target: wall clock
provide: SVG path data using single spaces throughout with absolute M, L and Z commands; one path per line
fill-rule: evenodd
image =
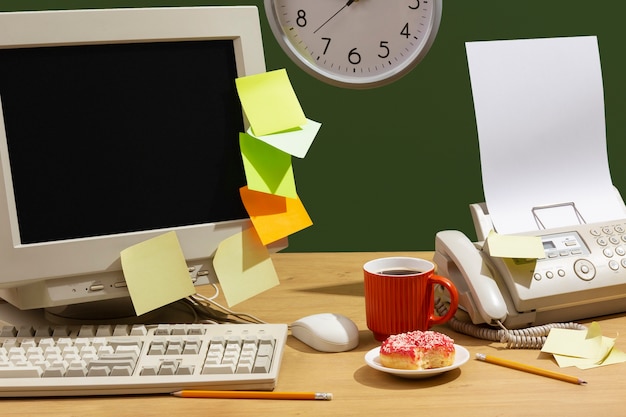
M 265 11 L 273 33 L 285 53 L 301 68 L 318 79 L 333 85 L 350 88 L 370 88 L 385 85 L 398 79 L 410 71 L 424 58 L 434 41 L 440 24 L 443 0 L 264 0 Z

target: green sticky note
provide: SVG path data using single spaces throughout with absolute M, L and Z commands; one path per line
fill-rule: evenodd
M 285 70 L 283 69 L 239 78 L 235 80 L 243 110 L 255 135 L 266 135 L 292 129 L 306 124 L 306 118 Z
M 291 157 L 291 155 L 272 146 L 245 133 L 240 133 L 240 146 L 244 168 L 246 176 L 248 188 L 251 190 L 273 194 L 291 198 L 297 198 L 297 195 Z

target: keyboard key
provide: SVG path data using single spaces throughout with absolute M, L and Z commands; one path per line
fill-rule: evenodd
M 129 366 L 115 366 L 111 369 L 110 376 L 131 376 L 133 372 L 133 368 Z
M 113 336 L 128 336 L 130 332 L 130 327 L 127 325 L 116 325 L 113 331 Z
M 52 336 L 56 338 L 59 337 L 64 337 L 69 336 L 69 328 L 66 326 L 55 326 L 53 329 Z
M 270 368 L 271 362 L 269 357 L 257 357 L 257 358 L 254 364 L 253 371 L 255 373 L 266 373 L 268 372 Z
M 171 328 L 171 334 L 174 335 L 185 335 L 187 334 L 187 330 L 185 325 L 179 324 L 177 325 L 173 325 Z
M 161 335 L 165 336 L 170 334 L 171 329 L 169 325 L 158 325 L 157 329 L 154 332 L 155 335 Z
M 113 334 L 113 326 L 109 325 L 102 325 L 98 327 L 96 331 L 96 336 L 99 337 L 105 337 L 112 336 Z
M 131 330 L 130 333 L 131 336 L 144 336 L 148 334 L 148 331 L 145 325 L 133 325 Z
M 178 367 L 178 363 L 175 361 L 163 361 L 161 365 L 158 372 L 159 375 L 175 375 Z
M 87 375 L 87 368 L 82 366 L 70 364 L 66 372 L 66 377 L 83 377 Z
M 17 337 L 30 337 L 34 336 L 35 332 L 35 329 L 31 326 L 20 326 L 17 333 Z
M 155 341 L 157 342 L 153 342 L 150 346 L 149 353 L 147 354 L 152 355 L 164 355 L 166 351 L 166 346 L 164 342 L 162 341 Z
M 141 376 L 154 376 L 158 375 L 159 366 L 146 366 L 144 367 L 143 367 L 140 373 Z
M 198 354 L 200 349 L 201 345 L 200 341 L 194 341 L 189 341 L 185 344 L 184 349 L 182 353 L 186 355 L 194 355 Z
M 179 366 L 176 372 L 177 375 L 193 375 L 193 374 L 195 367 L 192 365 L 183 365 Z
M 253 362 L 251 361 L 246 361 L 242 362 L 240 361 L 237 367 L 236 373 L 241 374 L 248 374 L 252 373 L 253 367 Z
M 3 326 L 0 330 L 0 337 L 15 337 L 17 334 L 17 329 L 13 326 Z
M 87 375 L 91 377 L 104 376 L 108 376 L 110 373 L 110 368 L 107 366 L 92 366 L 90 367 L 89 368 L 88 373 Z
M 34 336 L 38 338 L 47 337 L 51 336 L 52 334 L 52 330 L 50 326 L 39 326 L 36 330 L 36 331 Z
M 42 377 L 46 378 L 47 377 L 63 377 L 65 374 L 65 370 L 63 367 L 59 366 L 50 366 L 43 372 Z
M 84 325 L 80 328 L 78 336 L 88 338 L 96 336 L 96 326 L 94 325 Z

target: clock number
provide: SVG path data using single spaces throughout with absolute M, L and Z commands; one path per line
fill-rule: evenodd
M 386 45 L 390 42 L 386 41 L 381 41 L 380 44 L 380 48 L 381 48 L 385 51 L 384 54 L 378 54 L 378 57 L 382 58 L 386 58 L 389 56 L 390 52 L 390 50 L 388 46 Z
M 415 10 L 419 9 L 420 5 L 420 1 L 418 0 L 416 0 L 416 4 L 415 7 L 412 7 L 410 4 L 408 7 L 413 10 Z
M 331 38 L 328 38 L 324 37 L 321 39 L 326 41 L 326 45 L 323 52 L 323 55 L 325 55 L 328 49 L 331 42 Z
M 361 55 L 357 52 L 356 51 L 357 48 L 353 48 L 349 53 L 348 56 L 348 60 L 351 64 L 356 65 L 358 65 L 361 61 Z
M 299 11 L 298 9 L 296 23 L 299 27 L 305 27 L 307 24 L 306 16 L 306 12 L 304 10 L 300 9 Z
M 402 35 L 406 37 L 407 38 L 411 37 L 410 36 L 409 28 L 409 24 L 407 22 L 400 33 Z

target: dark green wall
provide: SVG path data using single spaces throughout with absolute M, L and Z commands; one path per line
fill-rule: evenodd
M 585 35 L 597 35 L 599 42 L 605 91 L 607 132 L 609 159 L 614 185 L 626 192 L 626 165 L 621 162 L 626 152 L 626 59 L 624 55 L 626 2 L 611 0 L 547 0 L 540 2 L 523 2 L 507 0 L 444 0 L 443 15 L 438 37 L 428 56 L 414 71 L 394 84 L 379 89 L 362 91 L 340 89 L 322 83 L 305 74 L 288 60 L 275 41 L 265 19 L 262 1 L 165 1 L 62 0 L 48 1 L 0 1 L 1 11 L 49 9 L 52 2 L 59 9 L 92 7 L 177 6 L 232 4 L 257 5 L 261 13 L 267 66 L 268 70 L 286 68 L 307 117 L 324 123 L 306 159 L 294 159 L 294 170 L 299 194 L 314 222 L 313 226 L 290 237 L 290 251 L 353 251 L 432 250 L 435 232 L 444 229 L 459 229 L 475 238 L 468 205 L 483 200 L 478 144 L 464 45 L 465 41 Z M 555 182 L 567 180 L 564 173 L 554 178 Z

